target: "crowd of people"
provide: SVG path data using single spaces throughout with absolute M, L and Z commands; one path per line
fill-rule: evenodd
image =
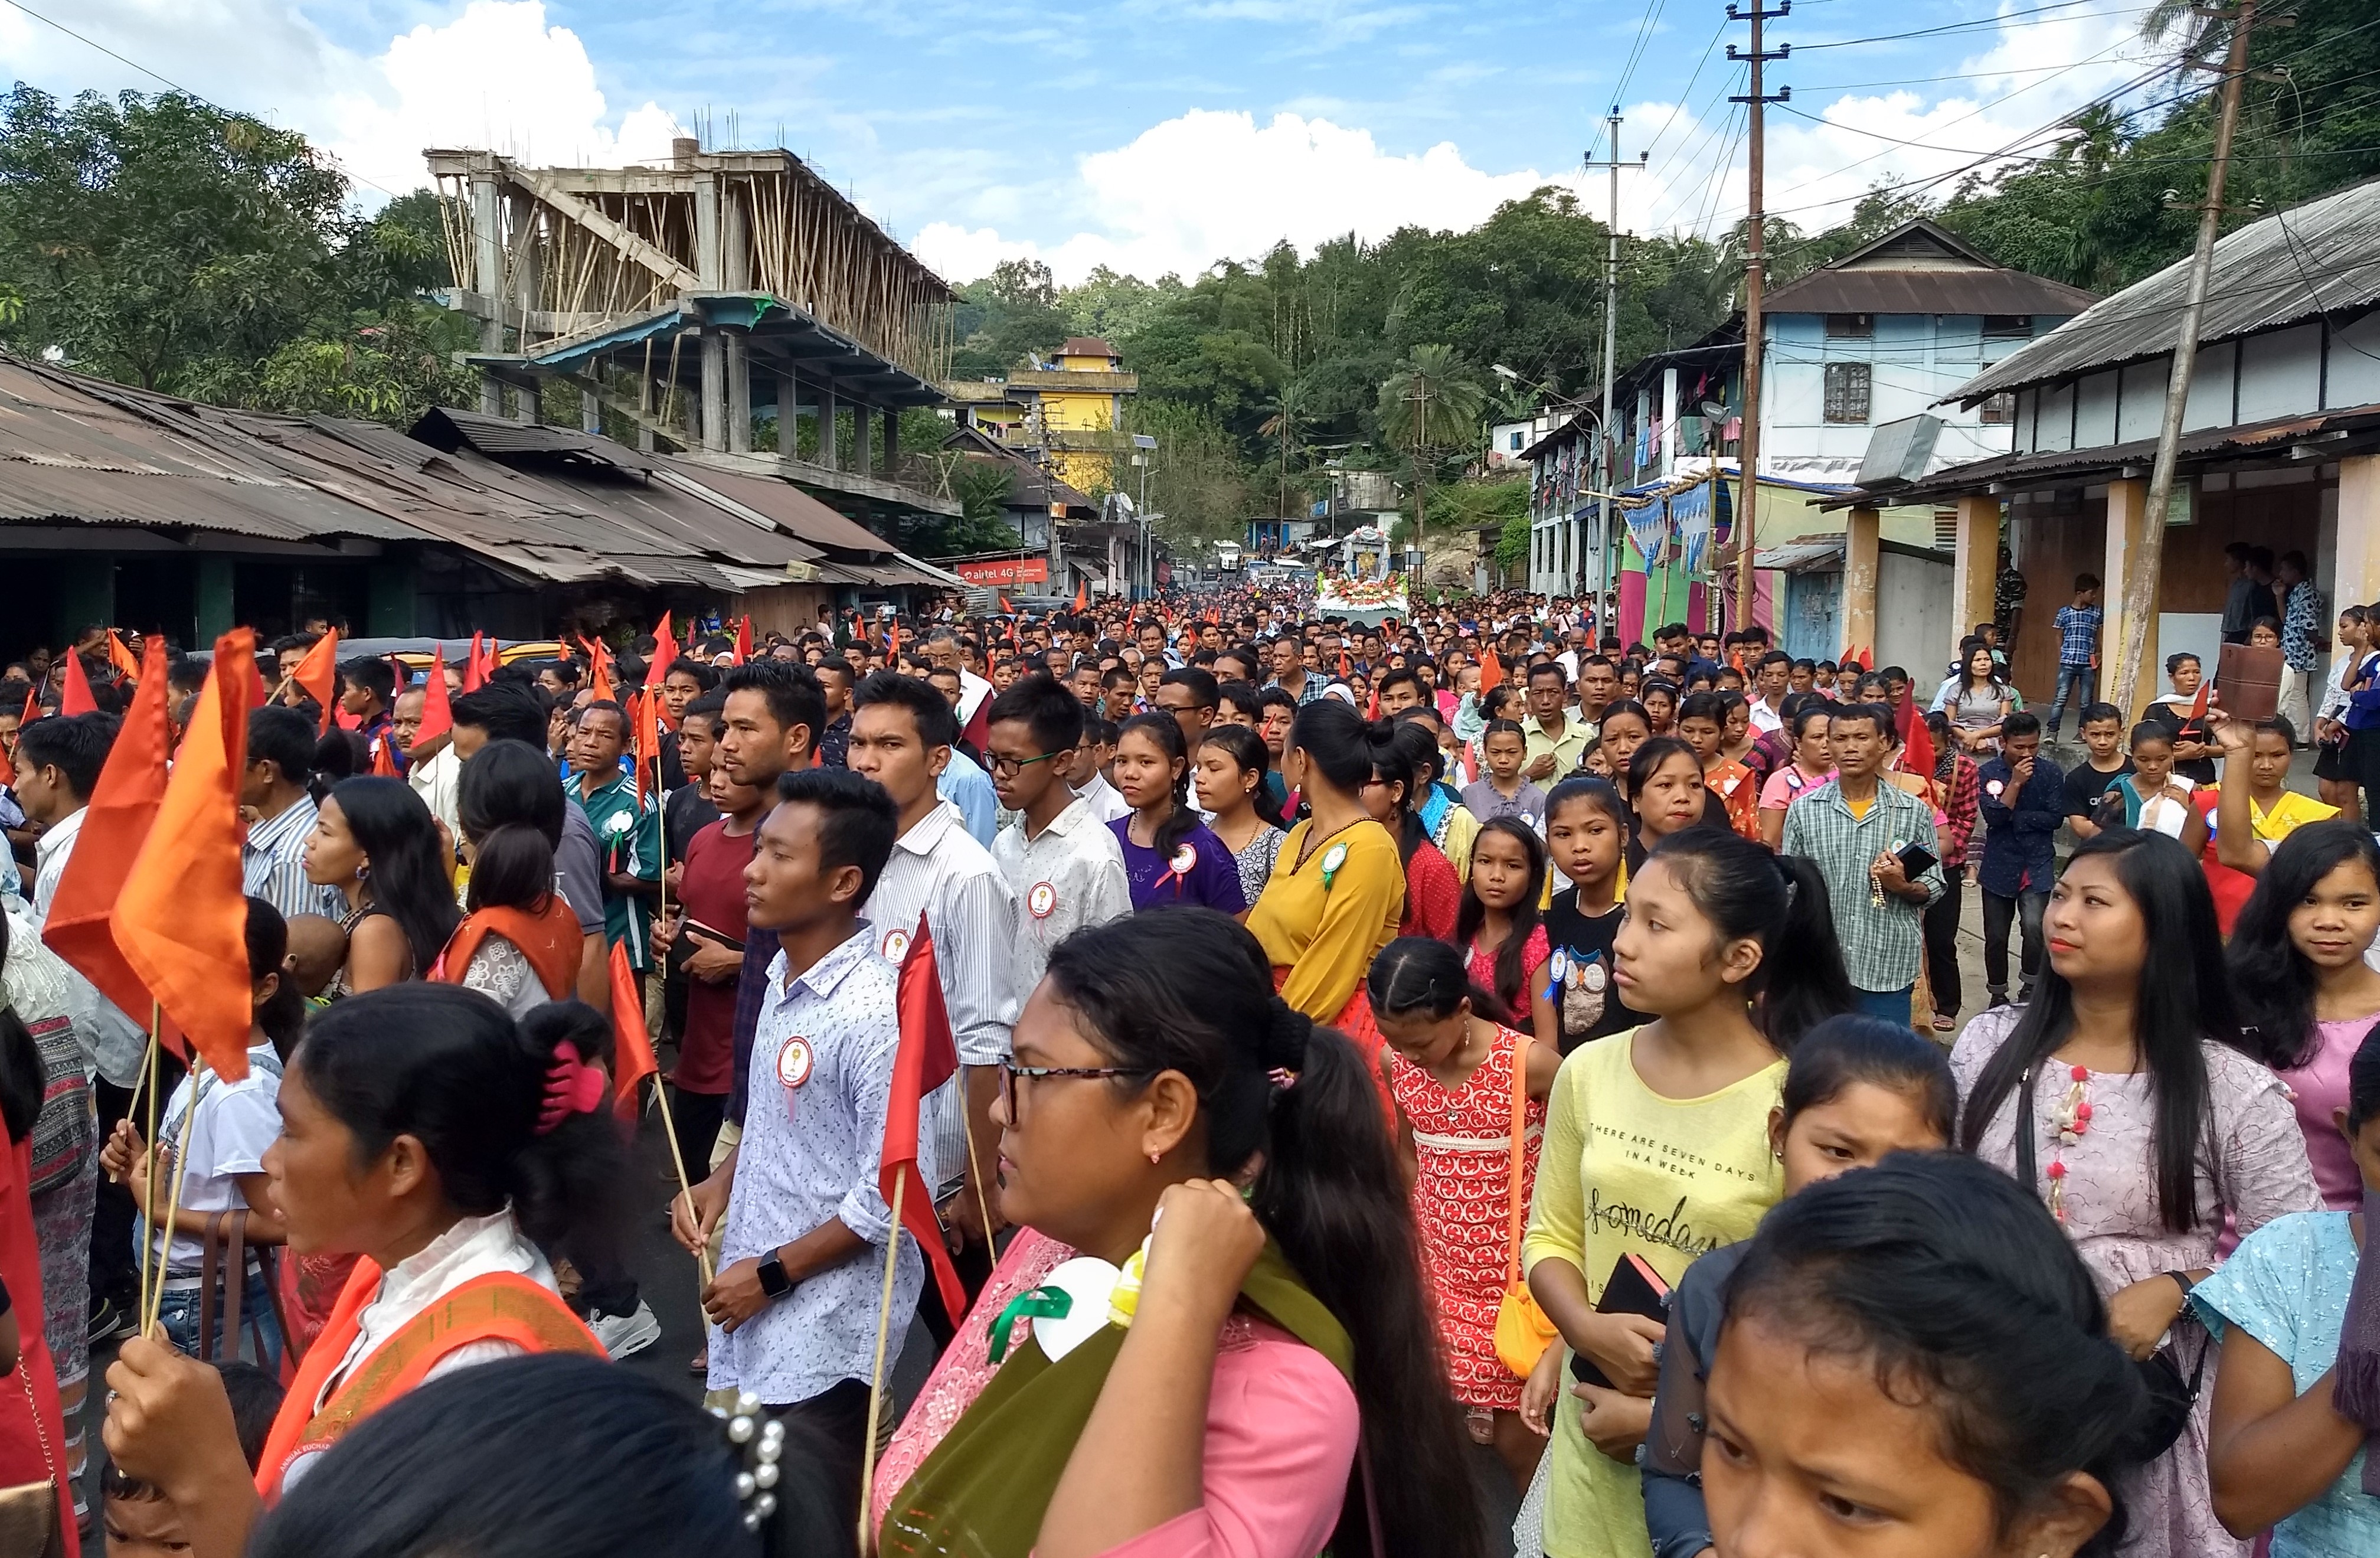
M 2096 581 L 2057 615 L 2062 672 L 2046 723 L 2009 681 L 2007 624 L 1980 624 L 1942 676 L 1787 655 L 1758 627 L 1622 642 L 1567 598 L 1475 596 L 1370 627 L 1252 589 L 1021 618 L 831 615 L 801 632 L 589 639 L 555 659 L 339 660 L 329 707 L 314 698 L 311 631 L 265 650 L 245 749 L 249 1075 L 186 1071 L 42 932 L 156 666 L 177 739 L 207 667 L 98 628 L 0 679 L 6 1005 L 0 1016 L 0 1548 L 151 1554 L 883 1553 L 1126 1558 L 1607 1558 L 1809 1553 L 2316 1557 L 2380 1552 L 2380 1264 L 2362 1256 L 2380 1184 L 2380 847 L 2355 805 L 2380 662 L 2354 609 L 2319 713 L 2325 801 L 2289 789 L 2293 723 L 2228 717 L 2189 655 L 2137 718 L 2095 699 Z M 674 1156 L 670 1231 L 702 1285 L 698 1388 L 611 1366 L 662 1340 L 632 1258 L 637 1132 Z M 1979 893 L 1985 1009 L 1962 1015 L 1961 899 Z M 914 1400 L 890 1386 L 905 1342 L 931 1353 Z M 2073 703 L 2081 751 L 2044 743 Z

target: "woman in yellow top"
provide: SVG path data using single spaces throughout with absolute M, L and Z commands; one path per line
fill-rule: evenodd
M 1593 1363 L 1614 1389 L 1586 1382 L 1559 1392 L 1546 1475 L 1545 1550 L 1550 1558 L 1650 1558 L 1636 1451 L 1648 1427 L 1661 1321 L 1596 1310 L 1615 1265 L 1633 1255 L 1672 1285 L 1700 1253 L 1747 1237 L 1782 1189 L 1767 1131 L 1791 1043 L 1816 1021 L 1852 1009 L 1852 992 L 1834 935 L 1824 883 L 1812 864 L 1716 828 L 1693 828 L 1662 839 L 1633 879 L 1613 950 L 1615 988 L 1626 1005 L 1653 1018 L 1635 1029 L 1582 1044 L 1566 1058 L 1554 1083 L 1524 1256 L 1530 1289 L 1577 1361 Z
M 1363 994 L 1363 980 L 1374 955 L 1394 937 L 1403 910 L 1405 878 L 1397 841 L 1369 815 L 1361 797 L 1374 783 L 1375 762 L 1390 746 L 1388 721 L 1367 724 L 1352 708 L 1334 700 L 1319 700 L 1298 710 L 1284 752 L 1281 771 L 1289 786 L 1305 796 L 1311 814 L 1292 829 L 1276 857 L 1272 873 L 1246 919 L 1272 966 L 1276 987 L 1292 1008 L 1347 1034 L 1371 1060 L 1380 1041 Z

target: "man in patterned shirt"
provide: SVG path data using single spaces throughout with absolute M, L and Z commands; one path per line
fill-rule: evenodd
M 2055 621 L 2060 634 L 2059 666 L 2055 695 L 2044 722 L 2045 738 L 2054 743 L 2070 694 L 2079 688 L 2078 707 L 2092 700 L 2098 660 L 2098 639 L 2103 619 L 2100 604 L 2100 581 L 2095 575 L 2085 573 L 2076 576 L 2074 599 L 2058 612 Z
M 2277 713 L 2289 721 L 2301 744 L 2311 744 L 2313 738 L 2311 688 L 2318 666 L 2324 620 L 2322 603 L 2309 575 L 2307 557 L 2301 550 L 2283 553 L 2277 564 L 2276 583 L 2283 592 L 2281 644 L 2286 670 L 2279 690 Z

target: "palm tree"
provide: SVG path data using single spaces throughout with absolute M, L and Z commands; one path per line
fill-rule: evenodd
M 1427 344 L 1415 347 L 1381 387 L 1377 414 L 1385 441 L 1410 451 L 1415 477 L 1415 541 L 1422 537 L 1426 502 L 1427 461 L 1429 448 L 1465 443 L 1476 430 L 1485 402 L 1485 392 L 1446 345 Z
M 1306 395 L 1300 383 L 1293 382 L 1281 391 L 1274 403 L 1271 414 L 1259 429 L 1261 436 L 1278 441 L 1280 451 L 1280 517 L 1289 517 L 1287 492 L 1292 446 L 1300 442 L 1309 421 Z

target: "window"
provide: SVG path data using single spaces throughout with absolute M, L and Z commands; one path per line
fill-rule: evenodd
M 1866 313 L 1831 313 L 1826 316 L 1826 335 L 1829 338 L 1868 338 L 1874 335 L 1873 315 Z
M 1985 339 L 2030 339 L 2033 334 L 2032 315 L 1983 315 L 1982 334 Z
M 1825 364 L 1823 421 L 1831 424 L 1866 424 L 1870 417 L 1871 365 L 1864 362 L 1841 362 Z
M 1524 436 L 1521 432 L 1515 431 L 1510 434 L 1509 447 L 1511 451 L 1517 453 L 1524 447 Z
M 1985 425 L 2012 425 L 2015 419 L 2015 398 L 2012 392 L 2002 392 L 1986 396 L 1980 406 L 1980 422 Z

